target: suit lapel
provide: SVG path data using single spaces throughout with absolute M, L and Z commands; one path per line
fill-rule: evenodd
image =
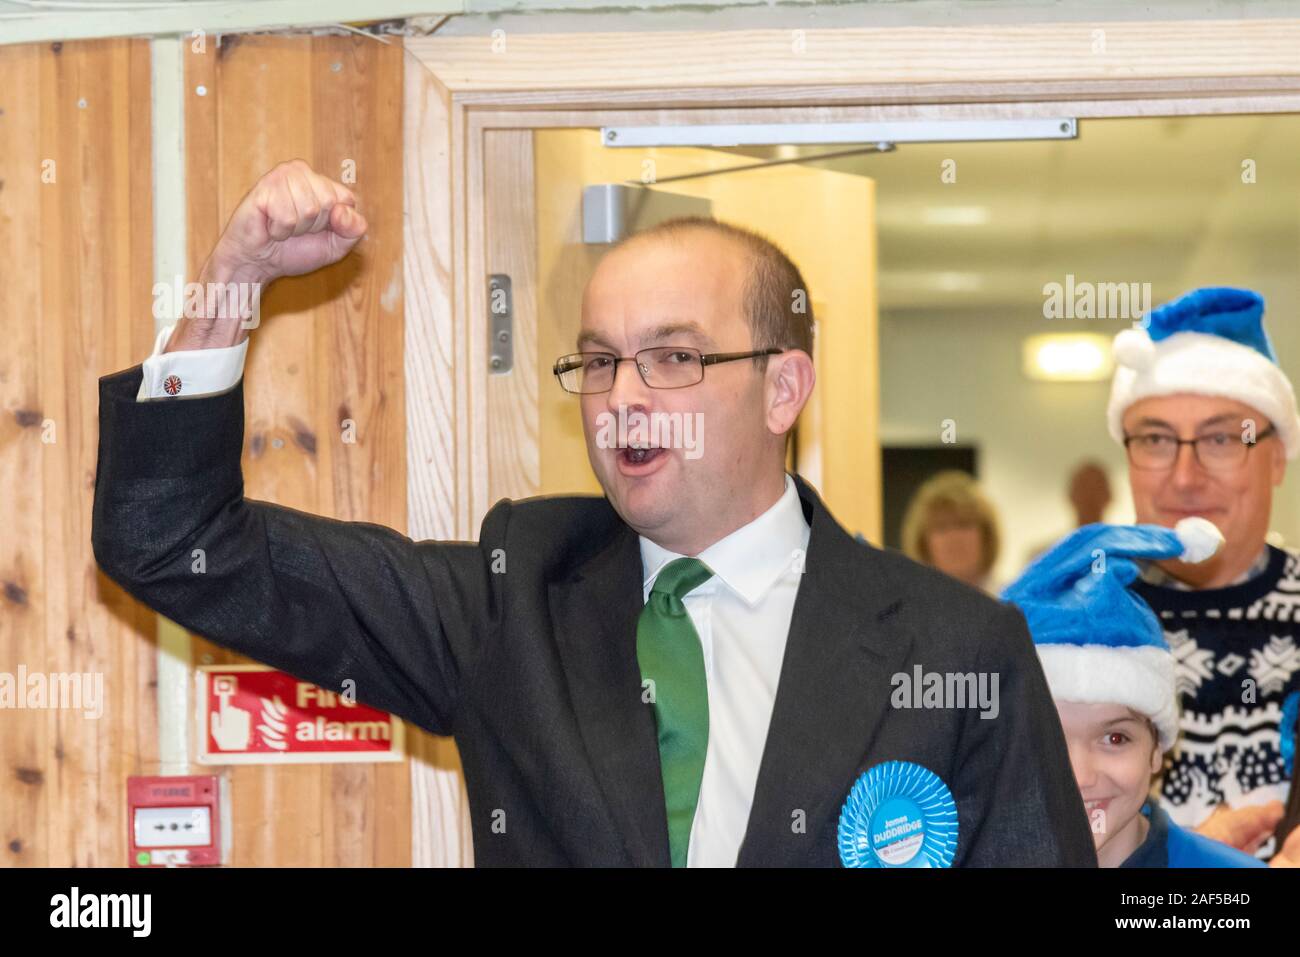
M 738 857 L 737 866 L 796 866 L 810 860 L 818 836 L 828 820 L 837 815 L 853 782 L 861 760 L 884 719 L 888 705 L 888 693 L 869 693 L 869 689 L 887 689 L 889 676 L 901 670 L 911 644 L 910 634 L 891 620 L 897 607 L 880 575 L 869 574 L 873 551 L 845 533 L 803 479 L 795 479 L 806 512 L 811 508 L 811 531 L 803 579 L 798 591 L 747 829 Z M 795 828 L 802 811 L 804 828 Z
M 641 701 L 641 674 L 636 654 L 636 626 L 643 604 L 643 574 L 637 535 L 620 521 L 608 547 L 580 565 L 569 579 L 549 583 L 549 594 L 556 639 L 586 751 L 619 831 L 631 864 L 638 866 L 670 866 L 666 814 L 653 709 Z
M 892 620 L 897 606 L 880 574 L 871 574 L 873 550 L 846 534 L 805 481 L 794 476 L 811 528 L 804 577 L 798 590 L 772 714 L 738 866 L 796 866 L 809 862 L 818 833 L 837 815 L 888 709 L 888 693 L 868 694 L 868 689 L 888 689 L 888 676 L 902 670 L 912 643 L 910 634 Z M 665 806 L 653 709 L 641 701 L 641 677 L 636 655 L 636 626 L 643 604 L 643 573 L 637 535 L 620 520 L 606 547 L 548 585 L 554 631 L 583 743 L 632 865 L 670 866 Z M 793 828 L 799 811 L 805 815 L 803 829 Z

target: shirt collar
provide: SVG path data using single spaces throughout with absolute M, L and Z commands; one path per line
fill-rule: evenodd
M 797 550 L 806 550 L 810 532 L 794 482 L 787 472 L 783 494 L 766 512 L 707 548 L 696 557 L 707 565 L 721 582 L 750 606 L 756 605 L 794 562 Z M 643 587 L 646 597 L 663 566 L 682 555 L 669 550 L 643 536 L 639 537 L 644 576 Z M 712 580 L 700 588 L 708 588 Z
M 1154 561 L 1143 560 L 1138 563 L 1142 580 L 1148 584 L 1184 591 L 1196 590 L 1193 586 L 1176 578 L 1157 565 Z M 1266 544 L 1252 566 L 1236 579 L 1224 587 L 1233 587 L 1246 582 L 1267 570 L 1271 558 L 1268 546 Z
M 1141 813 L 1149 818 L 1149 825 L 1147 834 L 1143 842 L 1120 864 L 1120 868 L 1168 868 L 1168 838 L 1170 822 L 1168 816 L 1151 798 L 1141 807 Z

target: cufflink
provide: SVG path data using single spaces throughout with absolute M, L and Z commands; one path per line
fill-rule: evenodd
M 168 395 L 175 396 L 181 391 L 182 385 L 181 379 L 177 376 L 173 374 L 166 377 L 163 383 L 163 387 Z

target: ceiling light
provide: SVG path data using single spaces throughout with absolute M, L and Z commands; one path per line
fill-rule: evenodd
M 1023 366 L 1025 375 L 1031 379 L 1046 381 L 1097 381 L 1109 378 L 1113 370 L 1113 360 L 1110 349 L 1111 336 L 1092 333 L 1063 333 L 1059 334 L 1045 334 L 1028 337 L 1023 344 Z
M 989 219 L 989 211 L 987 206 L 941 206 L 927 207 L 922 210 L 922 222 L 927 225 L 946 226 L 976 226 L 986 224 Z

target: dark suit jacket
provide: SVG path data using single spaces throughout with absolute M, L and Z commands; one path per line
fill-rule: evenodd
M 560 497 L 498 502 L 484 519 L 478 544 L 418 541 L 373 523 L 343 522 L 244 498 L 240 458 L 244 428 L 243 383 L 220 395 L 137 403 L 138 367 L 100 379 L 100 438 L 93 518 L 93 550 L 102 570 L 143 603 L 213 641 L 334 691 L 351 678 L 359 699 L 457 741 L 467 780 L 476 862 L 486 865 L 669 865 L 669 848 L 653 711 L 643 700 L 634 636 L 643 601 L 638 538 L 603 497 Z M 878 762 L 906 759 L 935 771 L 952 790 L 961 821 L 955 865 L 1096 865 L 1093 844 L 1052 701 L 1020 612 L 898 555 L 861 544 L 846 533 L 807 484 L 796 480 L 811 536 L 739 865 L 837 866 L 837 817 L 855 778 Z M 974 710 L 894 709 L 890 677 L 917 664 L 927 671 L 997 672 L 1001 713 L 991 721 Z M 191 572 L 194 549 L 205 551 L 206 573 Z

